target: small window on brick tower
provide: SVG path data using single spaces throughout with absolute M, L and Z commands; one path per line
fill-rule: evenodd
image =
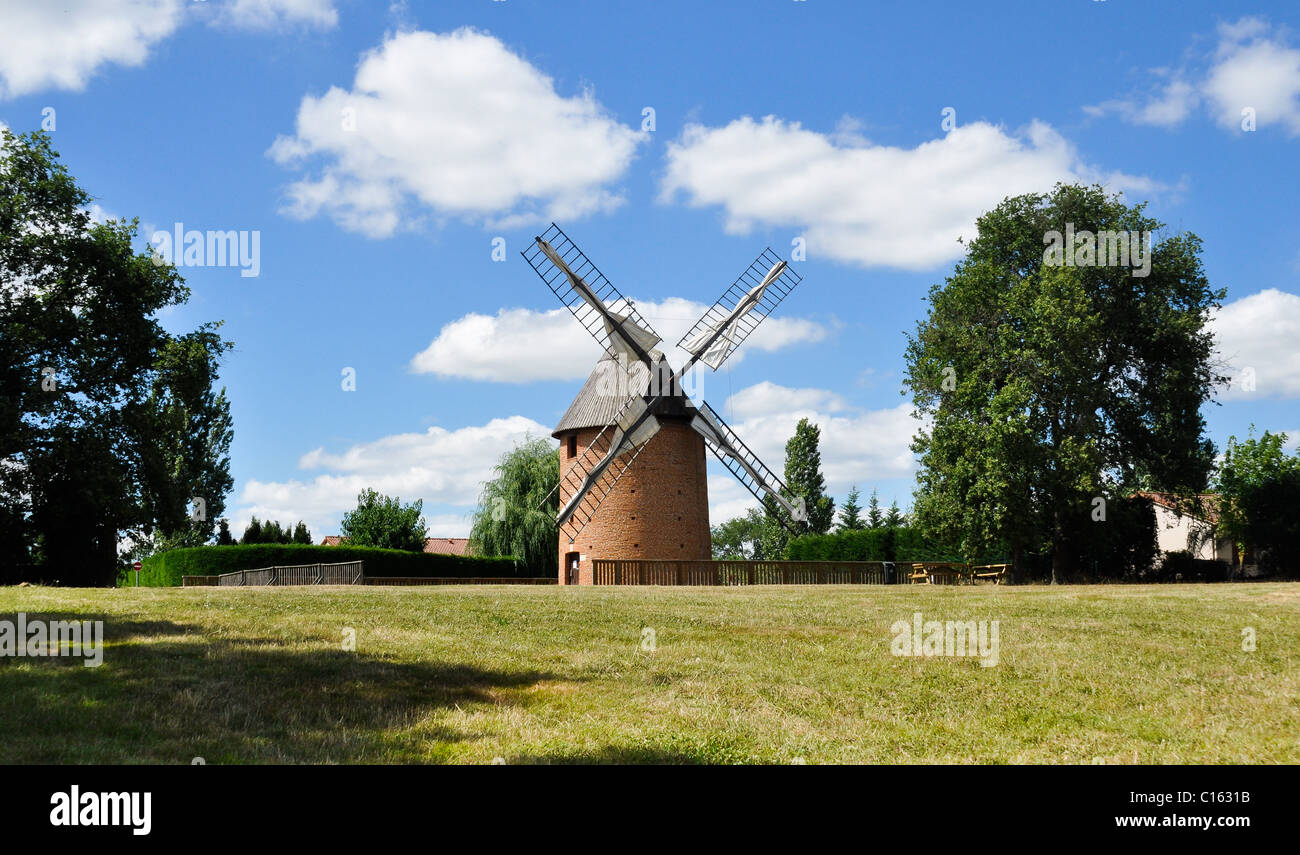
M 568 446 L 568 457 L 571 459 L 577 456 L 577 439 L 576 435 L 570 435 L 567 440 Z

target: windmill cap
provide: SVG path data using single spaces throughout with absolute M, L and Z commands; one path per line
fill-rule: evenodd
M 629 368 L 608 351 L 596 364 L 583 386 L 552 432 L 552 436 L 557 438 L 566 433 L 578 430 L 604 427 L 612 422 L 625 401 L 635 393 L 644 391 L 649 381 L 649 371 L 641 362 L 634 362 Z M 653 413 L 661 417 L 687 419 L 694 415 L 696 409 L 682 396 L 663 397 Z M 649 354 L 655 362 L 656 370 L 663 373 L 665 381 L 671 372 L 663 353 L 653 349 Z

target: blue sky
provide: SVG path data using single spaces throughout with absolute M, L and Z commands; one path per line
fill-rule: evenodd
M 308 522 L 317 538 L 333 532 L 361 485 L 424 502 L 434 535 L 464 535 L 480 483 L 499 454 L 527 434 L 547 435 L 589 371 L 596 351 L 517 253 L 554 218 L 671 343 L 767 245 L 785 257 L 804 238 L 803 286 L 721 372 L 700 377 L 698 389 L 775 470 L 798 416 L 822 423 L 825 471 L 837 499 L 853 484 L 908 505 L 912 486 L 909 406 L 899 393 L 904 335 L 923 313 L 926 290 L 949 272 L 976 216 L 1009 194 L 1048 189 L 1055 180 L 1097 180 L 1204 240 L 1208 277 L 1229 292 L 1216 324 L 1229 374 L 1256 379 L 1225 390 L 1205 411 L 1216 443 L 1249 428 L 1300 431 L 1300 170 L 1300 14 L 1292 4 L 1063 2 L 858 4 L 825 2 L 677 3 L 456 2 L 408 5 L 325 0 L 283 0 L 0 3 L 0 122 L 19 132 L 53 121 L 54 144 L 104 216 L 139 216 L 143 243 L 158 229 L 259 231 L 259 275 L 242 277 L 238 266 L 184 268 L 194 298 L 164 319 L 175 330 L 220 318 L 237 347 L 222 370 L 236 419 L 228 513 L 238 530 L 250 515 Z M 714 523 L 740 512 L 750 499 L 719 466 L 710 478 Z M 493 261 L 493 239 L 505 239 L 505 261 Z M 355 371 L 355 391 L 343 390 L 344 370 Z

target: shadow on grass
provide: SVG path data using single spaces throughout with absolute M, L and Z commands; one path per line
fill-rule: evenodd
M 552 677 L 545 673 L 490 670 L 462 664 L 387 660 L 370 654 L 270 638 L 214 637 L 195 627 L 166 621 L 125 622 L 110 615 L 29 613 L 28 619 L 104 620 L 105 648 L 101 667 L 85 667 L 80 657 L 0 658 L 0 763 L 189 763 L 198 756 L 208 763 L 331 763 L 440 762 L 452 743 L 476 736 L 420 723 L 428 714 L 441 708 L 481 703 L 523 704 L 528 694 L 520 690 Z

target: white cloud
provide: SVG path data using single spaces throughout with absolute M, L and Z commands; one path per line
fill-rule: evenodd
M 1148 97 L 1140 103 L 1136 98 L 1108 101 L 1098 105 L 1083 107 L 1085 113 L 1097 117 L 1113 113 L 1134 124 L 1171 127 L 1181 123 L 1190 116 L 1201 99 L 1196 88 L 1192 83 L 1180 78 L 1174 78 L 1165 84 L 1156 95 Z
M 793 389 L 760 383 L 735 394 L 722 414 L 732 411 L 737 419 L 730 423 L 745 444 L 778 476 L 784 470 L 785 444 L 794 433 L 799 420 L 805 417 L 821 428 L 820 449 L 828 493 L 842 496 L 854 485 L 866 485 L 890 479 L 911 477 L 916 467 L 909 443 L 921 424 L 911 416 L 911 405 L 904 404 L 888 409 L 861 411 L 850 410 L 836 394 L 820 389 Z M 711 519 L 715 524 L 743 514 L 748 507 L 757 507 L 757 501 L 718 465 L 712 463 L 709 484 Z M 785 394 L 791 404 L 782 411 L 775 406 L 775 393 Z
M 1300 398 L 1300 305 L 1300 296 L 1275 289 L 1268 289 L 1224 305 L 1210 322 L 1217 339 L 1218 356 L 1227 366 L 1223 373 L 1233 377 L 1233 381 L 1220 395 L 1226 399 L 1277 398 Z M 1252 371 L 1254 378 L 1255 390 L 1245 388 Z
M 1187 68 L 1173 74 L 1163 69 L 1152 69 L 1154 78 L 1170 78 L 1155 94 L 1113 100 L 1083 108 L 1084 112 L 1095 117 L 1113 114 L 1130 123 L 1173 127 L 1188 119 L 1202 103 L 1216 123 L 1232 131 L 1242 132 L 1243 110 L 1253 108 L 1256 129 L 1280 124 L 1293 136 L 1300 135 L 1300 49 L 1290 45 L 1289 34 L 1282 28 L 1275 29 L 1258 17 L 1246 17 L 1234 22 L 1219 25 L 1216 50 L 1194 57 Z
M 145 62 L 150 46 L 173 33 L 180 23 L 184 4 L 179 0 L 62 0 L 56 3 L 21 0 L 0 0 L 0 97 L 13 98 L 46 89 L 80 90 L 103 64 L 137 66 Z
M 426 432 L 394 435 L 355 445 L 337 454 L 319 448 L 305 454 L 299 461 L 300 469 L 320 472 L 309 480 L 248 481 L 230 515 L 236 537 L 252 515 L 284 522 L 306 520 L 318 542 L 321 536 L 336 533 L 343 512 L 355 507 L 356 497 L 366 486 L 408 502 L 423 498 L 432 534 L 439 536 L 464 536 L 469 530 L 468 516 L 477 500 L 483 482 L 491 479 L 492 469 L 502 454 L 529 437 L 549 437 L 550 428 L 522 416 L 512 416 L 454 430 L 431 426 Z
M 444 326 L 430 345 L 412 359 L 411 370 L 443 377 L 499 382 L 524 383 L 545 380 L 570 380 L 587 378 L 601 350 L 565 308 L 543 311 L 509 307 L 492 316 L 472 312 Z M 670 354 L 670 363 L 679 368 L 685 361 L 685 353 L 671 348 L 709 307 L 683 298 L 668 298 L 659 302 L 633 300 L 638 310 L 664 339 L 661 349 Z M 769 352 L 824 339 L 829 331 L 822 325 L 806 318 L 768 318 L 729 360 L 728 365 L 739 364 L 748 348 Z
M 791 388 L 764 381 L 733 394 L 727 401 L 727 410 L 733 418 L 742 419 L 778 414 L 795 410 L 815 409 L 830 412 L 837 412 L 846 409 L 847 405 L 840 396 L 828 390 L 815 388 Z
M 541 380 L 579 379 L 587 375 L 601 352 L 596 342 L 580 329 L 568 310 L 562 308 L 548 311 L 510 308 L 501 310 L 494 316 L 471 313 L 444 326 L 428 347 L 413 358 L 410 368 L 417 373 L 431 373 L 440 377 L 501 382 L 525 383 Z
M 218 16 L 220 22 L 243 29 L 271 29 L 288 25 L 300 25 L 323 29 L 333 28 L 338 23 L 338 14 L 332 0 L 234 0 L 223 5 Z
M 120 219 L 120 217 L 104 208 L 96 202 L 92 202 L 88 207 L 84 209 L 91 219 L 92 223 L 99 224 L 103 224 L 114 219 Z
M 1300 49 L 1288 45 L 1280 32 L 1270 39 L 1267 26 L 1259 19 L 1245 18 L 1235 24 L 1220 26 L 1220 41 L 1215 62 L 1204 84 L 1204 91 L 1210 103 L 1215 120 L 1224 127 L 1240 131 L 1243 108 L 1254 108 L 1257 128 L 1281 123 L 1292 136 L 1300 135 Z
M 725 210 L 727 232 L 743 234 L 757 226 L 802 228 L 810 253 L 857 264 L 919 270 L 932 269 L 960 257 L 959 237 L 974 238 L 976 217 L 1011 195 L 1044 190 L 1058 181 L 1100 181 L 1121 188 L 1149 191 L 1158 187 L 1150 180 L 1115 173 L 1105 176 L 1082 162 L 1073 146 L 1051 127 L 1037 120 L 1017 134 L 984 122 L 970 123 L 911 149 L 872 144 L 847 131 L 844 121 L 833 135 L 821 134 L 771 116 L 758 121 L 746 116 L 718 128 L 689 124 L 678 141 L 670 143 L 660 199 L 670 201 L 682 192 L 693 207 L 720 206 Z
M 556 92 L 552 80 L 490 35 L 466 28 L 450 33 L 402 32 L 362 57 L 351 91 L 333 87 L 320 97 L 304 96 L 298 111 L 295 135 L 278 137 L 269 153 L 278 163 L 306 167 L 313 157 L 325 161 L 319 173 L 290 185 L 284 213 L 300 218 L 327 214 L 343 227 L 379 239 L 426 214 L 467 219 L 504 228 L 549 218 L 569 220 L 616 207 L 623 199 L 609 186 L 624 174 L 645 134 L 622 125 L 607 115 L 589 90 L 566 99 Z

